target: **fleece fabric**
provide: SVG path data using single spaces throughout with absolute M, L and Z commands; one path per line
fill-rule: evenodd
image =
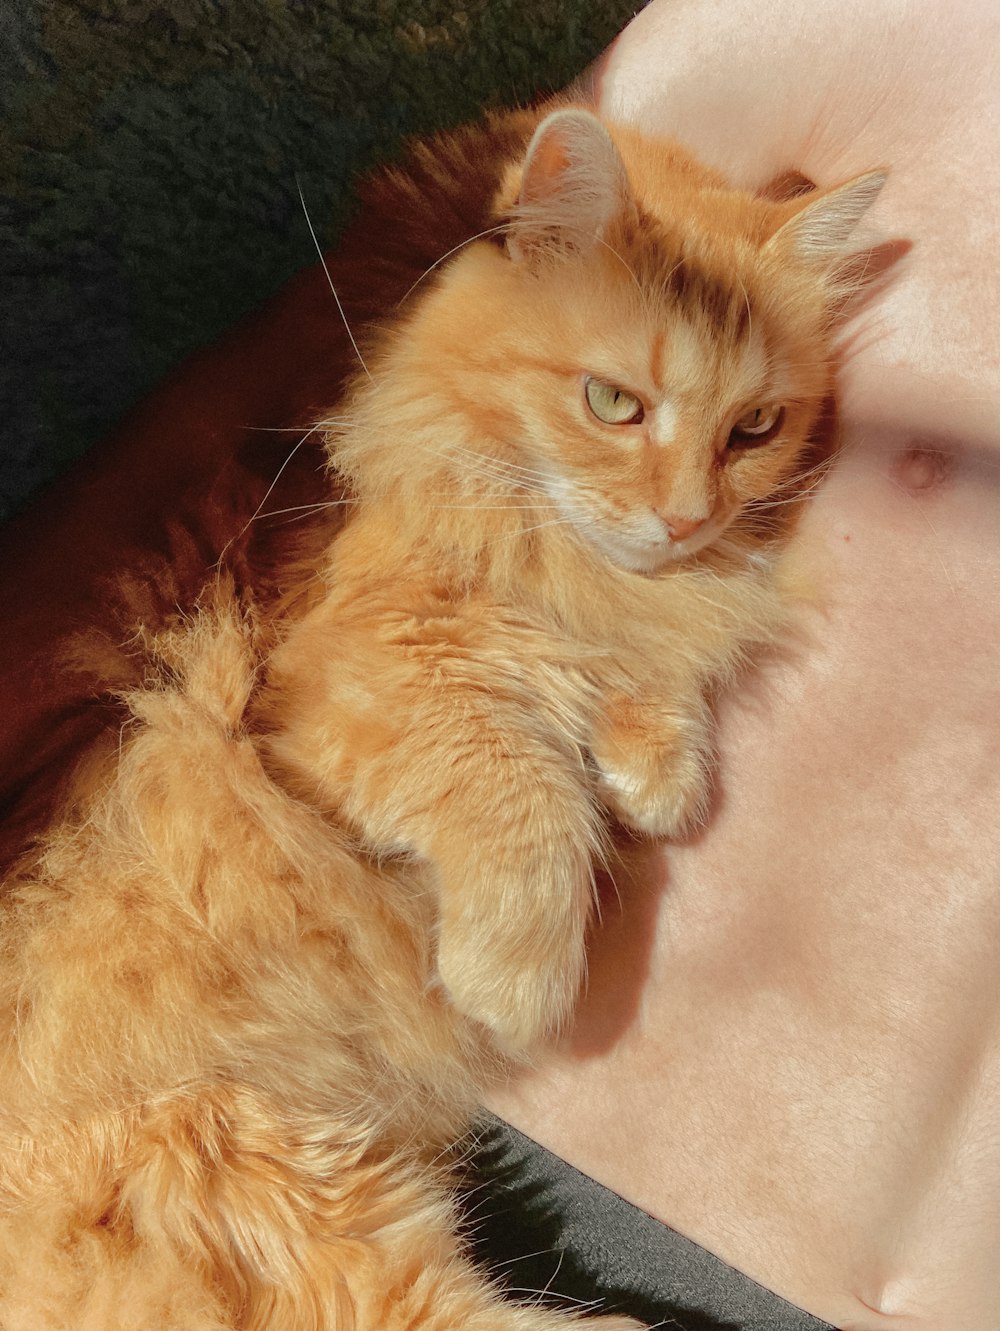
M 520 104 L 565 85 L 595 58 L 641 5 L 629 0 L 366 0 L 15 0 L 0 5 L 0 328 L 0 519 L 103 434 L 186 354 L 210 342 L 316 257 L 299 190 L 324 246 L 332 244 L 350 213 L 353 180 L 371 166 L 396 154 L 401 137 L 456 125 L 487 106 Z

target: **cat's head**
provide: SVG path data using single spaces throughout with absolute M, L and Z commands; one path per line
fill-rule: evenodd
M 505 227 L 504 244 L 471 246 L 449 267 L 416 330 L 435 373 L 435 391 L 459 406 L 486 452 L 521 469 L 508 475 L 547 504 L 619 567 L 648 574 L 695 554 L 729 528 L 747 505 L 774 495 L 796 475 L 832 383 L 834 315 L 844 301 L 850 234 L 884 183 L 877 171 L 826 192 L 780 203 L 729 188 L 675 145 L 602 123 L 588 111 L 566 107 L 547 116 L 537 129 L 520 164 L 512 165 L 496 207 Z

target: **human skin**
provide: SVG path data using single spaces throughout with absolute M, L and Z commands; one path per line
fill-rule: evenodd
M 494 1109 L 564 1158 L 800 1306 L 848 1331 L 995 1331 L 1000 1324 L 1000 450 L 1000 151 L 1000 10 L 992 0 L 830 0 L 654 0 L 612 48 L 599 74 L 599 103 L 608 115 L 676 136 L 736 182 L 756 187 L 795 167 L 823 187 L 885 163 L 892 176 L 870 217 L 875 234 L 914 242 L 888 287 L 855 324 L 840 389 L 844 452 L 808 504 L 797 539 L 816 575 L 817 607 L 802 610 L 798 641 L 721 703 L 717 808 L 704 832 L 686 845 L 635 850 L 593 938 L 590 984 L 572 1035 L 493 1101 Z

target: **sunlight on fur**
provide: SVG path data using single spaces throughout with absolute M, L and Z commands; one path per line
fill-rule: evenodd
M 837 324 L 858 280 L 849 239 L 884 179 L 875 172 L 833 190 L 777 201 L 734 191 L 679 150 L 568 107 L 496 118 L 415 150 L 414 168 L 457 197 L 470 188 L 464 162 L 487 163 L 481 235 L 434 268 L 365 347 L 364 364 L 328 432 L 330 465 L 354 501 L 308 587 L 265 613 L 220 572 L 197 613 L 132 641 L 142 680 L 126 687 L 129 724 L 86 763 L 57 821 L 10 875 L 1 899 L 0 1326 L 1 1331 L 516 1331 L 555 1331 L 569 1315 L 502 1301 L 465 1255 L 449 1192 L 448 1150 L 468 1129 L 482 1086 L 567 1023 L 585 977 L 585 934 L 609 815 L 645 835 L 679 837 L 705 818 L 710 784 L 713 699 L 759 651 L 780 640 L 791 600 L 782 561 L 797 499 L 816 481 L 818 424 L 834 387 Z M 381 177 L 386 212 L 425 211 L 416 176 L 400 168 Z

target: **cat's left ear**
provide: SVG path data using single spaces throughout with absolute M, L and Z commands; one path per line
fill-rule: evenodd
M 768 240 L 765 250 L 780 251 L 813 268 L 832 270 L 851 255 L 850 238 L 860 220 L 874 202 L 886 181 L 887 172 L 879 170 L 867 173 L 813 199 L 808 195 L 797 201 L 796 212 Z
M 515 259 L 529 261 L 570 251 L 584 252 L 597 244 L 610 221 L 623 210 L 629 197 L 628 181 L 623 161 L 604 125 L 585 109 L 569 108 L 553 112 L 537 127 L 526 152 L 518 201 L 509 215 L 508 250 Z

